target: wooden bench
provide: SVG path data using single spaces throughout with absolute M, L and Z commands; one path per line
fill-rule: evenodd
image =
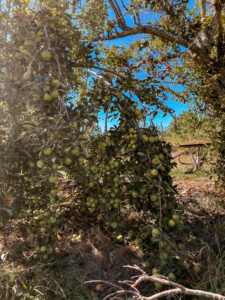
M 178 162 L 183 165 L 191 165 L 193 164 L 181 161 L 181 157 L 183 153 L 184 154 L 188 151 L 184 150 L 180 150 L 172 153 L 171 154 L 172 159 L 178 158 Z
M 183 144 L 180 144 L 179 147 L 187 148 L 188 152 L 189 151 L 193 164 L 193 172 L 200 168 L 201 164 L 201 160 L 203 153 L 203 147 L 204 147 L 211 144 L 211 140 L 207 139 L 209 140 L 194 140 L 187 142 Z M 194 156 L 194 151 L 193 149 L 197 150 L 197 154 L 195 155 Z
M 180 150 L 172 153 L 171 152 L 171 157 L 174 159 L 178 157 L 187 151 L 183 150 Z

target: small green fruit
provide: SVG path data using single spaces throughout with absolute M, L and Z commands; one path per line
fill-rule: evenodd
M 29 162 L 29 164 L 30 168 L 34 168 L 35 164 L 33 162 Z
M 155 169 L 151 169 L 149 173 L 150 175 L 150 177 L 156 177 L 158 175 L 158 171 Z
M 160 236 L 160 232 L 159 229 L 155 228 L 153 228 L 152 231 L 152 235 L 154 238 L 158 238 Z
M 170 227 L 174 227 L 176 224 L 174 220 L 172 219 L 171 218 L 168 222 L 168 226 Z
M 132 191 L 131 194 L 133 198 L 137 198 L 138 197 L 138 193 L 134 191 Z
M 158 270 L 157 268 L 154 268 L 153 267 L 152 272 L 153 277 L 155 275 L 159 275 Z
M 162 252 L 160 253 L 162 258 L 165 260 L 168 260 L 168 253 L 164 251 L 160 251 Z
M 61 84 L 59 80 L 55 79 L 56 80 L 52 80 L 52 84 L 55 88 L 59 88 Z
M 71 150 L 71 154 L 75 156 L 78 156 L 80 153 L 79 148 L 75 148 Z
M 158 195 L 157 194 L 153 194 L 150 196 L 150 200 L 153 202 L 158 201 Z
M 172 217 L 172 219 L 176 222 L 178 222 L 180 220 L 180 216 L 176 214 L 175 213 Z
M 193 269 L 196 274 L 202 273 L 201 272 L 201 268 L 198 266 L 194 266 L 194 268 Z
M 40 250 L 42 253 L 46 252 L 47 249 L 46 246 L 42 246 L 40 249 Z
M 41 227 L 40 231 L 42 232 L 40 233 L 45 233 L 46 232 L 46 228 L 45 227 Z
M 55 90 L 51 92 L 51 96 L 53 99 L 57 99 L 59 96 L 59 92 L 56 90 Z
M 48 156 L 52 154 L 52 149 L 50 147 L 46 147 L 48 148 L 45 148 L 43 152 L 44 152 L 44 154 Z
M 57 163 L 53 163 L 52 165 L 52 169 L 55 170 L 57 170 L 59 167 Z
M 172 272 L 168 274 L 168 278 L 173 281 L 176 281 L 176 277 L 174 273 L 173 274 Z
M 142 264 L 144 268 L 149 268 L 150 267 L 150 263 L 148 261 L 144 261 L 146 262 L 142 262 L 144 263 Z
M 154 283 L 156 290 L 160 291 L 163 287 L 164 286 L 160 283 L 156 282 Z
M 23 78 L 26 82 L 27 81 L 31 80 L 31 73 L 30 72 L 26 72 L 23 74 Z
M 49 61 L 51 58 L 51 52 L 50 51 L 44 50 L 43 52 L 42 50 L 41 56 L 43 60 Z
M 44 162 L 45 161 L 39 160 L 37 162 L 37 167 L 40 168 L 44 168 L 45 165 Z
M 94 187 L 94 182 L 89 182 L 89 187 L 92 188 Z
M 113 229 L 116 229 L 118 227 L 118 223 L 114 221 L 115 222 L 111 222 L 110 224 Z
M 64 164 L 68 166 L 72 164 L 72 159 L 70 157 L 66 157 L 64 160 Z
M 72 127 L 75 129 L 79 128 L 78 127 L 77 123 L 75 122 L 74 121 Z
M 44 96 L 44 100 L 47 101 L 51 101 L 52 99 L 51 95 L 47 93 L 45 93 Z
M 49 182 L 52 183 L 56 183 L 58 181 L 58 177 L 56 176 L 50 176 L 49 178 Z

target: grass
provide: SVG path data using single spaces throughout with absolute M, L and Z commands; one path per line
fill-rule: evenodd
M 66 277 L 61 277 L 54 268 L 44 267 L 45 266 L 40 267 L 33 272 L 30 270 L 25 270 L 26 274 L 12 265 L 6 265 L 0 269 L 1 274 L 0 277 L 0 295 L 1 299 L 8 300 L 55 300 L 100 300 L 96 294 L 89 290 L 87 285 L 83 284 L 83 280 L 77 271 L 72 270 L 68 273 Z
M 182 169 L 174 168 L 170 173 L 171 177 L 175 179 L 188 179 L 205 178 L 209 178 L 210 176 L 210 174 L 208 170 L 201 169 L 194 172 L 190 169 Z

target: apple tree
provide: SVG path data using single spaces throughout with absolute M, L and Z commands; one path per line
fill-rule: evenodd
M 93 1 L 87 2 L 88 9 L 79 7 L 76 1 L 16 1 L 4 1 L 1 13 L 3 37 L 1 43 L 0 57 L 1 61 L 0 85 L 1 93 L 0 103 L 1 125 L 0 151 L 1 157 L 0 179 L 2 212 L 13 218 L 21 218 L 29 224 L 30 236 L 29 241 L 40 260 L 47 260 L 53 256 L 57 233 L 67 220 L 61 214 L 61 203 L 66 200 L 61 186 L 70 182 L 77 191 L 76 197 L 70 197 L 71 205 L 75 212 L 84 216 L 94 216 L 107 229 L 112 230 L 120 242 L 125 235 L 137 246 L 142 247 L 148 257 L 150 248 L 154 249 L 156 265 L 160 260 L 162 268 L 173 261 L 169 254 L 175 254 L 167 240 L 179 233 L 182 222 L 176 212 L 175 190 L 169 173 L 173 165 L 170 159 L 170 145 L 160 140 L 152 121 L 157 112 L 172 113 L 165 103 L 168 98 L 169 88 L 161 85 L 163 75 L 159 66 L 146 66 L 142 61 L 142 57 L 148 54 L 147 48 L 153 47 L 149 41 L 137 40 L 128 47 L 104 46 L 98 37 L 106 31 L 107 36 L 112 36 L 116 25 L 107 19 L 108 5 L 101 0 L 94 8 Z M 140 214 L 141 219 L 135 223 L 126 222 L 126 214 L 133 211 Z M 104 112 L 105 122 L 104 134 L 99 132 L 99 112 Z M 138 78 L 139 67 L 144 67 L 149 74 L 146 78 Z M 169 51 L 170 46 L 159 42 L 158 51 Z M 117 119 L 116 126 L 109 128 L 109 118 Z M 95 27 L 97 37 L 92 36 Z M 94 12 L 93 17 L 87 14 Z

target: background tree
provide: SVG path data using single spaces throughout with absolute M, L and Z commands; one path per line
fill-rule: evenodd
M 161 99 L 166 100 L 168 96 L 184 101 L 194 101 L 200 109 L 207 113 L 209 118 L 218 118 L 217 133 L 212 135 L 217 137 L 214 144 L 219 153 L 218 168 L 218 177 L 223 180 L 220 175 L 224 168 L 224 143 L 223 139 L 225 102 L 224 51 L 224 2 L 219 0 L 211 1 L 202 0 L 196 1 L 115 1 L 99 1 L 97 7 L 92 0 L 81 3 L 82 11 L 77 10 L 79 19 L 83 20 L 82 24 L 87 30 L 83 37 L 88 41 L 102 43 L 102 49 L 106 49 L 107 41 L 117 41 L 122 39 L 130 44 L 126 49 L 117 46 L 115 51 L 114 46 L 102 54 L 101 63 L 105 64 L 111 71 L 120 70 L 120 74 L 117 74 L 118 79 L 125 77 L 133 93 L 141 95 L 142 90 L 153 89 L 157 96 L 155 102 L 159 103 Z M 112 53 L 117 54 L 121 48 L 120 57 L 128 56 L 126 60 L 120 61 L 120 67 L 113 65 Z M 141 82 L 145 83 L 143 87 L 135 85 L 141 71 Z M 184 92 L 178 93 L 176 86 L 184 86 Z M 129 37 L 135 38 L 135 42 L 131 43 Z M 80 3 L 77 2 L 77 9 Z

